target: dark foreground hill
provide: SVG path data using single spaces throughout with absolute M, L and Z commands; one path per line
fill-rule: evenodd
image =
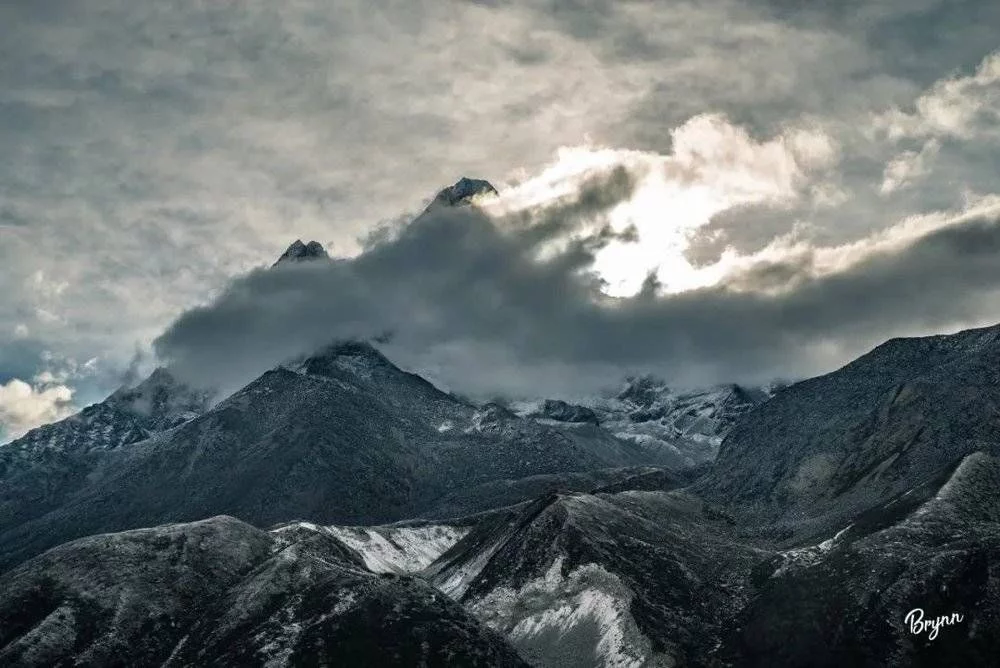
M 526 666 L 500 635 L 484 627 L 453 601 L 415 577 L 371 574 L 356 555 L 331 536 L 310 531 L 267 533 L 224 515 L 199 522 L 95 536 L 70 543 L 29 561 L 0 578 L 0 664 L 8 666 L 88 665 L 92 666 L 321 665 L 382 666 Z

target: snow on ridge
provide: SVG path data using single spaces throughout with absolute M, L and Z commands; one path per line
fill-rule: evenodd
M 842 535 L 846 533 L 853 525 L 852 523 L 838 531 L 833 537 L 814 545 L 790 549 L 779 553 L 781 560 L 780 564 L 771 575 L 772 578 L 779 577 L 791 571 L 812 566 L 823 560 L 839 543 Z
M 525 656 L 537 659 L 540 663 L 593 664 L 616 668 L 638 668 L 651 665 L 671 665 L 670 657 L 656 654 L 647 638 L 642 634 L 630 612 L 631 592 L 620 578 L 594 563 L 586 564 L 563 576 L 564 557 L 560 556 L 555 559 L 546 573 L 516 589 L 503 585 L 469 604 L 469 609 L 488 626 L 506 635 Z
M 454 600 L 460 601 L 473 581 L 485 567 L 509 537 L 505 536 L 495 542 L 488 548 L 479 552 L 474 558 L 455 569 L 444 578 L 436 578 L 435 585 L 438 589 Z
M 337 539 L 360 556 L 369 570 L 376 573 L 413 573 L 422 570 L 461 539 L 470 531 L 470 527 L 458 527 L 447 525 L 432 525 L 412 527 L 380 526 L 367 527 L 361 526 L 322 526 L 308 522 L 298 522 L 274 529 L 276 533 L 294 528 L 304 528 L 312 531 L 325 533 Z

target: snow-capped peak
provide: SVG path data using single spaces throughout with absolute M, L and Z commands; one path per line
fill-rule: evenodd
M 318 242 L 314 240 L 304 244 L 301 239 L 296 239 L 286 250 L 272 266 L 276 266 L 281 263 L 290 261 L 294 262 L 317 259 L 328 259 L 329 256 L 323 246 Z

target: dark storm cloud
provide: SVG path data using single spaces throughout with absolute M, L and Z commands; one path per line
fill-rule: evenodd
M 587 271 L 599 242 L 584 237 L 554 253 L 539 253 L 548 235 L 492 219 L 472 208 L 431 211 L 353 259 L 310 263 L 257 271 L 235 282 L 212 304 L 184 313 L 155 344 L 157 352 L 185 376 L 231 385 L 246 380 L 274 364 L 339 338 L 372 337 L 392 331 L 386 350 L 406 366 L 429 373 L 455 390 L 474 393 L 577 393 L 598 388 L 634 370 L 655 371 L 682 385 L 769 377 L 776 368 L 793 375 L 809 374 L 846 360 L 889 336 L 929 331 L 998 313 L 1000 226 L 995 212 L 977 214 L 916 238 L 893 251 L 875 251 L 853 258 L 841 271 L 821 273 L 811 253 L 758 264 L 714 288 L 661 296 L 648 289 L 631 299 L 612 299 L 601 294 L 599 281 Z M 570 227 L 587 217 L 583 197 L 544 218 Z M 589 192 L 599 210 L 616 198 L 602 199 Z

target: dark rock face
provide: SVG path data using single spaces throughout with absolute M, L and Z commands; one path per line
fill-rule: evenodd
M 158 369 L 145 381 L 134 387 L 120 389 L 101 402 L 88 407 L 67 419 L 32 430 L 19 439 L 0 447 L 0 530 L 36 519 L 58 508 L 88 483 L 88 476 L 109 454 L 150 438 L 203 414 L 211 404 L 211 393 L 192 389 L 180 383 L 164 369 Z
M 1000 647 L 1000 592 L 995 564 L 1000 556 L 1000 465 L 996 453 L 998 332 L 992 328 L 943 337 L 893 341 L 833 374 L 787 387 L 765 403 L 733 393 L 733 404 L 756 404 L 736 421 L 718 460 L 689 488 L 681 475 L 661 472 L 644 473 L 601 488 L 597 494 L 556 496 L 481 524 L 427 570 L 439 587 L 455 596 L 488 625 L 504 632 L 524 656 L 540 665 L 604 665 L 620 660 L 638 664 L 811 666 L 816 665 L 988 665 Z M 928 629 L 915 633 L 905 618 L 915 609 L 927 619 L 949 618 L 933 640 Z M 654 392 L 635 392 L 628 402 L 654 406 Z
M 299 240 L 295 240 L 286 250 L 272 266 L 277 266 L 284 263 L 307 261 L 319 259 L 329 259 L 329 256 L 323 246 L 318 241 L 311 241 L 307 244 Z
M 658 492 L 550 495 L 505 516 L 496 516 L 478 526 L 426 571 L 432 582 L 457 599 L 492 628 L 503 631 L 526 658 L 539 665 L 701 665 L 722 636 L 727 612 L 742 607 L 751 569 L 761 551 L 732 539 L 732 529 L 725 517 L 699 500 L 683 494 Z
M 468 204 L 474 197 L 482 195 L 497 195 L 497 190 L 488 181 L 480 179 L 473 179 L 462 177 L 454 184 L 440 191 L 433 202 L 454 206 Z
M 937 493 L 900 522 L 865 536 L 851 527 L 840 536 L 816 547 L 792 550 L 759 567 L 759 593 L 741 615 L 727 639 L 722 654 L 735 665 L 758 666 L 888 666 L 991 665 L 1000 653 L 1000 539 L 1000 460 L 979 452 L 967 457 Z M 905 617 L 917 608 L 924 619 L 961 615 L 961 621 L 940 627 L 934 639 L 927 630 L 914 634 Z M 869 512 L 869 520 L 894 514 L 891 506 Z
M 561 422 L 576 423 L 590 423 L 595 425 L 599 424 L 599 419 L 596 413 L 592 409 L 582 406 L 570 404 L 561 400 L 546 400 L 543 405 L 538 417 L 549 419 Z
M 487 625 L 504 633 L 524 657 L 539 666 L 659 665 L 784 666 L 989 665 L 1000 646 L 1000 591 L 996 586 L 1000 553 L 1000 459 L 976 452 L 954 469 L 912 493 L 859 515 L 851 525 L 822 540 L 789 548 L 757 537 L 722 507 L 705 503 L 685 490 L 553 495 L 486 518 L 425 571 L 434 584 L 460 601 Z M 929 619 L 956 614 L 963 620 L 939 629 L 940 637 L 931 639 L 928 631 L 914 634 L 905 617 L 917 608 Z
M 76 415 L 32 430 L 20 438 L 0 447 L 0 476 L 4 475 L 4 466 L 12 466 L 18 459 L 29 459 L 43 451 L 81 454 L 93 451 L 112 449 L 144 439 L 153 434 L 176 426 L 205 412 L 211 405 L 212 393 L 188 387 L 174 378 L 167 369 L 159 368 L 141 383 L 133 387 L 122 387 L 102 402 L 89 406 Z
M 974 451 L 1000 452 L 996 435 L 1000 412 L 1000 328 L 994 327 L 945 336 L 891 340 L 836 372 L 789 386 L 743 418 L 723 442 L 715 469 L 696 485 L 700 494 L 754 511 L 770 521 L 782 518 L 806 531 L 820 532 L 846 523 L 845 519 L 924 483 Z
M 562 430 L 527 420 L 492 405 L 479 409 L 440 391 L 422 378 L 401 371 L 367 343 L 346 343 L 333 346 L 312 357 L 269 372 L 196 419 L 127 448 L 103 452 L 84 468 L 70 468 L 66 487 L 40 510 L 30 502 L 50 489 L 48 473 L 33 475 L 30 466 L 17 496 L 4 494 L 6 521 L 0 524 L 0 564 L 12 565 L 60 542 L 92 533 L 229 514 L 262 526 L 297 518 L 340 524 L 378 523 L 410 518 L 432 510 L 439 500 L 450 499 L 449 508 L 458 515 L 482 509 L 475 498 L 458 493 L 490 482 L 514 481 L 542 474 L 560 474 L 618 467 L 672 464 L 672 456 L 624 442 L 597 428 Z M 464 497 L 470 505 L 455 505 Z
M 357 556 L 333 538 L 312 532 L 269 534 L 226 516 L 190 524 L 174 525 L 87 538 L 60 547 L 26 563 L 0 578 L 0 662 L 9 666 L 92 665 L 263 665 L 526 666 L 500 636 L 479 624 L 458 605 L 416 578 L 376 575 L 366 570 Z

